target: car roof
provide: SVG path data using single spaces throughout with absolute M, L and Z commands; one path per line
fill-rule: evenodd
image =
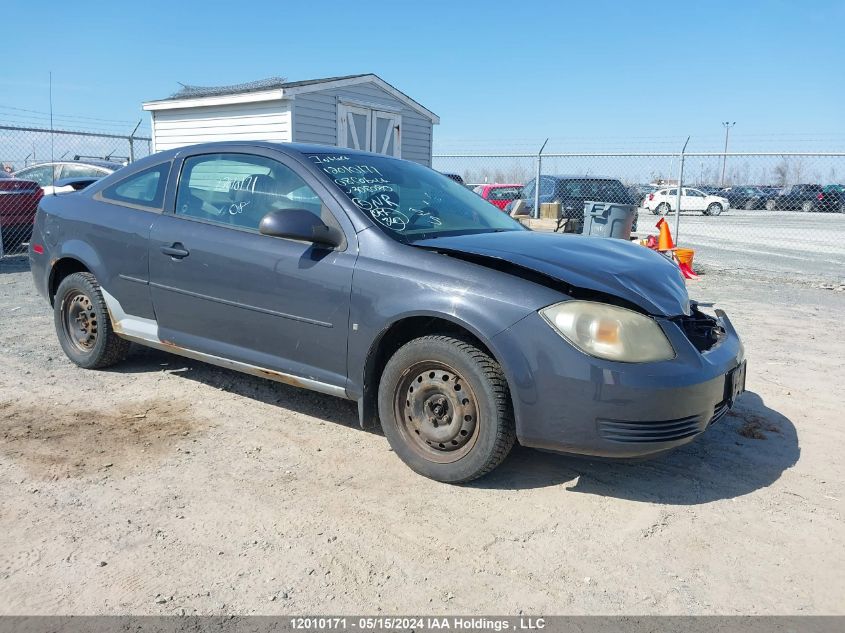
M 69 164 L 75 164 L 101 167 L 114 170 L 123 167 L 123 164 L 119 162 L 95 159 L 82 159 L 78 160 L 70 159 L 65 160 L 45 161 L 27 165 L 16 171 L 20 171 L 34 167 L 50 165 Z

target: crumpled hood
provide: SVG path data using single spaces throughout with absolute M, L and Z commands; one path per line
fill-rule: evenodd
M 508 231 L 502 232 L 440 237 L 417 241 L 413 245 L 445 252 L 460 252 L 500 259 L 541 273 L 577 287 L 614 295 L 638 306 L 652 315 L 665 316 L 676 316 L 690 313 L 688 293 L 679 269 L 671 262 L 656 252 L 626 240 L 528 231 Z

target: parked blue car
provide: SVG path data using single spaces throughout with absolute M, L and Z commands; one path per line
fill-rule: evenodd
M 381 155 L 332 147 L 254 142 L 224 142 L 186 147 L 149 156 L 71 196 L 45 197 L 38 210 L 29 253 L 36 287 L 53 307 L 57 336 L 67 356 L 81 368 L 103 368 L 124 359 L 132 342 L 358 402 L 361 426 L 380 424 L 394 452 L 418 473 L 445 482 L 466 482 L 489 472 L 505 458 L 514 443 L 557 451 L 621 457 L 655 454 L 689 442 L 725 413 L 745 387 L 744 349 L 726 314 L 706 315 L 690 300 L 676 265 L 657 253 L 623 240 L 531 232 L 461 185 L 421 165 Z

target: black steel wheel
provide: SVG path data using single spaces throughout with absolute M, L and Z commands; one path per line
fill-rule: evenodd
M 462 483 L 482 476 L 497 466 L 508 454 L 515 440 L 514 422 L 507 384 L 500 367 L 488 354 L 470 341 L 444 335 L 432 335 L 413 340 L 398 350 L 385 366 L 379 385 L 379 415 L 384 433 L 396 454 L 415 471 L 434 480 L 452 483 Z
M 435 361 L 424 361 L 409 368 L 394 391 L 394 415 L 404 439 L 417 454 L 434 462 L 447 463 L 459 460 L 471 450 L 477 438 L 478 424 L 478 408 L 475 395 L 469 385 L 455 369 L 443 363 Z
M 114 364 L 125 358 L 131 343 L 118 337 L 113 331 L 104 298 L 95 277 L 89 273 L 74 273 L 62 280 L 54 298 L 54 321 L 59 341 L 66 355 L 76 364 L 85 368 L 103 368 Z

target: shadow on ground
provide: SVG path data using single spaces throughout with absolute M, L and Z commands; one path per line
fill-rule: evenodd
M 356 403 L 349 401 L 223 368 L 150 348 L 133 345 L 129 359 L 107 371 L 123 373 L 140 373 L 166 371 L 177 376 L 202 383 L 223 391 L 329 422 L 360 430 Z
M 565 484 L 567 491 L 674 505 L 692 505 L 741 496 L 769 486 L 798 461 L 800 454 L 797 432 L 792 422 L 779 412 L 766 406 L 760 396 L 753 392 L 745 392 L 730 413 L 690 444 L 654 459 L 635 461 L 617 461 L 551 454 L 518 447 L 507 461 L 489 476 L 473 485 L 486 488 L 523 489 Z
M 758 393 L 746 392 L 731 412 L 692 443 L 655 459 L 636 461 L 614 461 L 552 454 L 516 446 L 508 459 L 489 475 L 468 485 L 476 488 L 497 489 L 526 489 L 563 485 L 567 491 L 673 505 L 690 505 L 741 496 L 770 485 L 798 460 L 800 452 L 796 429 L 788 418 L 765 405 Z M 129 359 L 112 370 L 127 373 L 165 371 L 231 393 L 347 427 L 353 432 L 360 432 L 355 403 L 258 378 L 155 350 L 137 347 Z

